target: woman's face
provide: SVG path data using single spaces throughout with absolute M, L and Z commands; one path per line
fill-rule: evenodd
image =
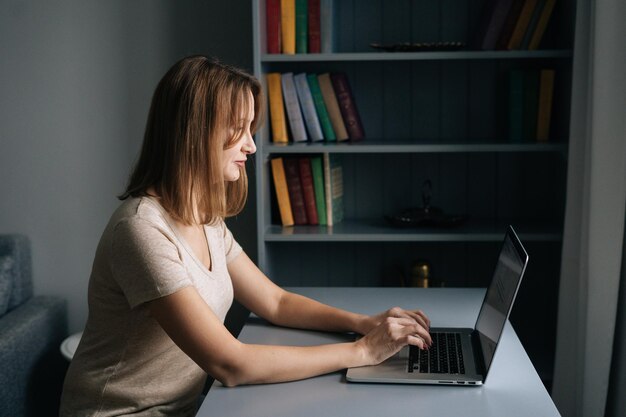
M 241 174 L 241 170 L 245 169 L 245 165 L 248 155 L 256 153 L 256 147 L 250 129 L 251 124 L 254 118 L 254 107 L 250 104 L 247 109 L 241 112 L 242 113 L 237 124 L 230 129 L 229 136 L 238 135 L 239 139 L 229 148 L 224 150 L 223 159 L 223 174 L 225 181 L 234 181 L 238 180 Z M 252 103 L 253 98 L 251 93 L 249 93 L 249 99 Z

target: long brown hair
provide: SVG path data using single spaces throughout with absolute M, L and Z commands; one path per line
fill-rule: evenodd
M 254 119 L 251 125 L 252 134 L 258 129 L 261 116 L 262 97 L 261 86 L 257 79 L 242 70 L 221 63 L 215 59 L 202 56 L 190 56 L 179 61 L 166 73 L 159 83 L 152 99 L 140 156 L 134 168 L 125 191 L 119 198 L 123 200 L 129 197 L 146 196 L 148 188 L 153 187 L 160 198 L 160 203 L 172 217 L 187 224 L 197 222 L 207 224 L 239 213 L 243 208 L 247 197 L 248 183 L 245 168 L 241 168 L 240 178 L 233 182 L 226 182 L 223 177 L 222 156 L 224 150 L 234 145 L 242 133 L 236 127 L 242 114 L 247 114 L 250 106 L 254 106 Z M 248 99 L 252 94 L 253 102 Z

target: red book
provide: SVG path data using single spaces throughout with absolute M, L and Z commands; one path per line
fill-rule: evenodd
M 356 106 L 356 102 L 350 88 L 347 77 L 345 73 L 332 73 L 331 76 L 332 85 L 338 100 L 341 113 L 349 136 L 351 140 L 356 140 L 363 139 L 365 135 L 358 110 Z
M 306 212 L 303 192 L 299 172 L 299 164 L 297 159 L 293 158 L 284 158 L 283 161 L 289 196 L 294 222 L 297 225 L 304 225 L 308 224 L 308 220 Z
M 266 26 L 267 48 L 267 54 L 280 54 L 280 23 L 281 17 L 280 0 L 266 0 Z
M 308 0 L 308 53 L 321 53 L 320 20 L 320 0 Z
M 311 165 L 310 159 L 307 157 L 298 158 L 300 178 L 308 222 L 310 224 L 315 225 L 319 224 L 317 209 L 316 204 L 315 191 L 313 181 Z

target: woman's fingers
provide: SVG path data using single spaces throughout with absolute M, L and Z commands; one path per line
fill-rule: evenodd
M 386 312 L 386 316 L 397 317 L 402 317 L 409 318 L 413 319 L 426 328 L 430 328 L 430 320 L 422 310 L 406 310 L 399 307 L 393 307 Z
M 415 311 L 407 311 L 407 315 L 413 319 L 425 328 L 429 329 L 430 325 L 428 319 L 422 315 L 419 314 Z
M 425 343 L 428 346 L 432 345 L 432 339 L 429 333 L 423 326 L 415 322 L 414 318 L 396 317 L 394 318 L 388 318 L 387 321 L 390 326 L 396 325 L 401 327 L 402 332 L 400 334 L 401 337 L 411 334 L 420 337 Z
M 422 350 L 427 349 L 428 346 L 427 346 L 425 342 L 421 337 L 413 335 L 407 335 L 406 340 L 406 344 L 416 346 Z

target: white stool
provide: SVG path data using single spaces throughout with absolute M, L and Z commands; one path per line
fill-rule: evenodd
M 63 356 L 70 362 L 72 359 L 80 341 L 82 336 L 82 332 L 78 332 L 66 338 L 62 343 L 60 347 L 60 351 Z

